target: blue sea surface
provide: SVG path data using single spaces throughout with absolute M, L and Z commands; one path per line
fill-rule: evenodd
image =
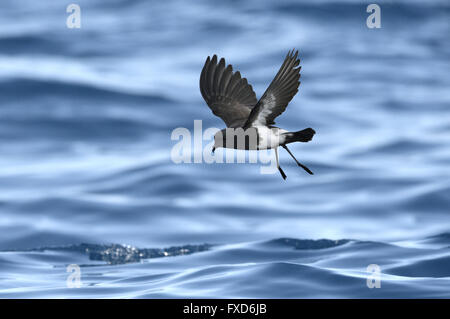
M 297 1 L 283 0 L 210 1 L 76 0 L 81 9 L 81 28 L 69 29 L 66 25 L 68 1 L 1 0 L 0 13 L 0 298 L 446 298 L 450 298 L 450 11 L 449 1 L 377 1 L 381 9 L 381 29 L 369 29 L 366 25 L 368 1 L 344 0 Z M 260 164 L 174 163 L 170 154 L 177 141 L 171 140 L 171 132 L 180 126 L 193 130 L 195 120 L 203 120 L 203 128 L 224 128 L 223 122 L 214 116 L 201 97 L 198 81 L 207 55 L 223 57 L 251 83 L 258 97 L 263 93 L 292 47 L 300 51 L 302 77 L 299 92 L 276 123 L 291 132 L 312 126 L 317 133 L 311 142 L 292 144 L 291 151 L 316 174 L 310 176 L 298 167 L 284 150 L 280 149 L 281 165 L 289 178 L 285 181 L 277 174 L 260 174 Z M 80 288 L 71 288 L 69 265 L 80 265 Z M 379 288 L 369 288 L 368 283 L 377 275 L 368 270 L 369 265 L 379 266 Z

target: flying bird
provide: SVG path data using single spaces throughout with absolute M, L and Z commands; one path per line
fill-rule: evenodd
M 274 126 L 276 117 L 283 113 L 289 103 L 298 91 L 300 75 L 300 62 L 297 51 L 291 50 L 287 55 L 277 74 L 263 95 L 258 101 L 251 85 L 241 75 L 239 71 L 233 72 L 232 65 L 226 65 L 224 57 L 219 60 L 216 55 L 207 58 L 200 77 L 200 90 L 204 99 L 214 114 L 222 119 L 228 127 L 215 134 L 212 152 L 218 147 L 238 149 L 252 150 L 275 149 L 277 167 L 283 179 L 286 179 L 286 175 L 279 164 L 278 153 L 278 147 L 282 146 L 286 150 L 299 166 L 312 175 L 312 171 L 304 165 L 299 162 L 288 148 L 287 144 L 295 142 L 309 142 L 316 132 L 310 127 L 296 132 L 291 132 Z

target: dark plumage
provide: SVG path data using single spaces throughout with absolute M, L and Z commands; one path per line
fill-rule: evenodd
M 242 78 L 239 71 L 234 73 L 231 65 L 227 66 L 223 57 L 218 63 L 217 55 L 207 58 L 200 77 L 200 90 L 203 97 L 214 114 L 222 119 L 229 128 L 243 128 L 247 133 L 252 132 L 258 137 L 255 145 L 247 144 L 246 149 L 265 149 L 274 148 L 276 156 L 278 168 L 283 178 L 287 177 L 279 166 L 277 148 L 282 145 L 300 166 L 303 167 L 308 173 L 313 174 L 307 167 L 297 161 L 285 144 L 295 142 L 309 142 L 316 132 L 310 128 L 295 132 L 290 132 L 273 126 L 276 117 L 283 113 L 289 103 L 298 91 L 301 67 L 299 66 L 298 51 L 291 50 L 287 55 L 280 69 L 259 101 L 258 101 L 251 85 L 247 82 L 247 78 Z M 241 148 L 235 145 L 223 145 L 226 130 L 222 130 L 220 137 L 215 138 L 215 144 L 213 150 L 217 147 Z
M 278 116 L 283 113 L 289 103 L 298 91 L 301 67 L 299 66 L 300 60 L 297 59 L 298 55 L 298 51 L 297 50 L 294 55 L 293 51 L 289 52 L 275 77 L 259 101 L 253 108 L 247 121 L 244 127 L 246 128 L 252 126 L 256 121 L 259 125 L 263 125 L 267 126 L 275 124 L 274 119 Z
M 206 102 L 216 116 L 220 117 L 228 127 L 242 127 L 247 119 L 252 109 L 257 102 L 256 95 L 246 78 L 241 78 L 240 71 L 234 72 L 231 65 L 225 66 L 225 61 L 223 57 L 217 64 L 217 57 L 215 54 L 212 59 L 208 57 L 203 68 L 200 78 L 200 87 L 201 93 Z

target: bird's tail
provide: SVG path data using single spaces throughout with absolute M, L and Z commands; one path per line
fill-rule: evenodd
M 285 143 L 286 144 L 294 142 L 309 142 L 313 137 L 315 133 L 315 132 L 312 128 L 308 128 L 300 131 L 294 132 L 285 133 L 286 138 Z

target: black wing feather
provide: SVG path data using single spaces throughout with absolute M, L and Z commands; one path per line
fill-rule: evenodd
M 247 120 L 253 107 L 256 105 L 257 101 L 255 93 L 251 85 L 248 83 L 246 78 L 242 78 L 239 71 L 234 73 L 231 65 L 226 66 L 225 60 L 222 58 L 217 64 L 217 57 L 215 54 L 212 58 L 208 57 L 202 70 L 200 78 L 200 90 L 203 97 L 206 102 L 211 109 L 213 113 L 222 119 L 228 127 L 242 127 Z
M 296 51 L 294 55 L 294 49 L 287 54 L 287 55 L 282 65 L 271 83 L 261 98 L 251 112 L 247 121 L 244 126 L 245 129 L 251 126 L 267 126 L 275 124 L 274 119 L 282 113 L 283 113 L 289 103 L 298 91 L 301 67 L 299 67 L 300 61 L 298 58 L 298 51 Z

